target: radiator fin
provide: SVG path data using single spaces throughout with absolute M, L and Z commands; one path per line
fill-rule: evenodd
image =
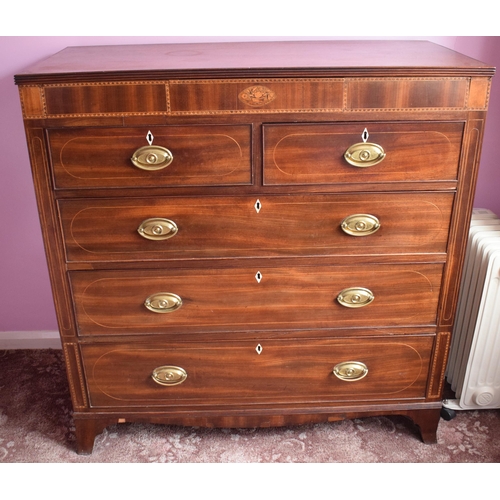
M 491 211 L 484 209 L 474 209 L 470 227 L 462 279 L 446 377 L 457 398 L 456 402 L 461 409 L 500 408 L 500 219 Z

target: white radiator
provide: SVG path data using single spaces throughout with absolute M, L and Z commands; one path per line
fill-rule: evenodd
M 446 374 L 447 379 L 457 399 L 444 401 L 444 407 L 454 410 L 500 408 L 500 219 L 490 211 L 485 209 L 475 209 L 472 216 L 456 317 Z

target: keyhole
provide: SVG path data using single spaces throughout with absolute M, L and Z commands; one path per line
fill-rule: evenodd
M 255 349 L 258 355 L 260 355 L 261 354 L 263 349 L 261 345 L 259 344 L 258 344 Z
M 260 283 L 260 280 L 261 282 L 263 276 L 262 275 L 260 271 L 258 271 L 255 276 L 256 281 L 259 283 Z
M 148 131 L 147 135 L 146 136 L 147 141 L 149 145 L 152 145 L 154 138 L 154 137 L 151 131 Z
M 365 128 L 363 132 L 361 137 L 362 137 L 363 142 L 365 142 L 366 143 L 369 137 L 369 134 L 367 128 Z
M 257 200 L 255 203 L 254 207 L 257 213 L 259 213 L 262 207 L 262 205 L 260 201 L 261 200 Z

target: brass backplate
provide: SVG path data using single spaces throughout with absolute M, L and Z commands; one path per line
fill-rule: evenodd
M 162 366 L 154 369 L 152 375 L 153 380 L 157 383 L 161 385 L 167 386 L 171 386 L 180 384 L 186 380 L 187 376 L 187 372 L 183 368 L 175 366 Z
M 347 234 L 353 236 L 368 236 L 376 232 L 380 227 L 380 223 L 377 217 L 369 214 L 352 214 L 344 219 L 341 224 L 341 229 Z
M 179 309 L 182 305 L 182 299 L 177 295 L 172 293 L 166 292 L 160 292 L 152 295 L 147 298 L 144 303 L 145 307 L 152 312 L 161 314 L 174 312 Z
M 356 167 L 364 168 L 373 166 L 383 161 L 386 155 L 382 146 L 372 143 L 367 143 L 363 142 L 361 143 L 357 143 L 349 147 L 345 153 L 344 157 L 348 163 Z
M 171 238 L 177 234 L 178 228 L 175 222 L 168 219 L 160 218 L 151 218 L 143 221 L 137 230 L 141 236 L 147 239 L 156 241 L 161 240 L 165 240 Z
M 360 380 L 365 377 L 368 373 L 368 368 L 364 363 L 357 361 L 350 361 L 346 362 L 343 362 L 336 365 L 333 370 L 334 375 L 338 378 L 344 381 L 355 381 Z
M 132 163 L 137 167 L 143 170 L 151 171 L 160 170 L 171 164 L 173 160 L 173 155 L 168 149 L 161 146 L 148 145 L 140 148 L 135 151 L 131 158 Z
M 360 287 L 351 287 L 343 290 L 338 294 L 337 299 L 339 303 L 345 307 L 352 308 L 359 308 L 364 307 L 370 304 L 375 298 L 373 293 L 368 289 Z

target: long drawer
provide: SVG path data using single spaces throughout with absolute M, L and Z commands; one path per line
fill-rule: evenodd
M 132 128 L 86 128 L 48 129 L 48 140 L 51 153 L 51 162 L 56 188 L 96 188 L 188 186 L 252 184 L 251 152 L 251 125 L 217 125 L 201 126 L 176 126 Z
M 462 122 L 391 123 L 382 123 L 269 125 L 264 125 L 264 182 L 269 185 L 322 184 L 401 182 L 417 183 L 421 181 L 456 180 L 464 125 Z
M 165 269 L 146 271 L 75 271 L 70 274 L 80 336 L 149 333 L 164 333 L 288 329 L 297 329 L 429 325 L 435 325 L 443 264 L 355 265 L 350 266 L 317 266 L 262 268 Z
M 424 398 L 433 336 L 383 338 L 292 341 L 273 341 L 158 345 L 150 344 L 109 344 L 81 345 L 91 403 L 92 407 L 133 406 L 139 405 L 181 407 L 185 405 L 204 407 L 218 405 L 272 404 L 350 401 L 374 401 L 385 399 Z
M 258 199 L 254 197 L 168 198 L 88 200 L 63 200 L 59 202 L 68 261 L 117 261 L 270 256 L 437 253 L 445 253 L 452 205 L 454 197 L 453 193 L 417 193 L 368 194 L 299 196 L 262 196 Z

